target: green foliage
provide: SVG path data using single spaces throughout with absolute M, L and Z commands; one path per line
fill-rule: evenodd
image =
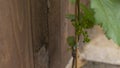
M 67 13 L 66 18 L 73 22 L 74 20 L 75 22 L 75 15 L 73 14 L 68 14 Z
M 104 30 L 106 35 L 109 39 L 113 39 L 113 41 L 119 45 L 120 45 L 120 29 L 119 31 L 120 27 L 120 0 L 91 0 L 91 7 L 94 9 L 95 13 L 96 23 L 101 25 L 101 26 Z
M 72 47 L 76 45 L 74 36 L 69 36 L 67 39 L 67 41 L 70 47 Z
M 92 28 L 93 27 L 95 23 L 93 22 L 95 22 L 94 13 L 92 9 L 87 7 L 83 4 L 81 2 L 80 7 L 81 11 L 77 13 L 81 15 L 77 15 L 81 17 L 76 17 L 79 18 L 77 22 L 76 19 L 75 14 L 69 14 L 65 17 L 68 18 L 70 20 L 75 29 L 76 34 L 75 32 L 75 34 L 79 36 L 82 35 L 84 36 L 84 41 L 83 42 L 85 43 L 90 41 L 89 36 L 88 38 L 88 34 L 86 30 L 87 29 Z M 72 41 L 67 42 L 69 43 L 71 42 L 72 44 Z M 72 46 L 70 44 L 68 45 Z M 68 36 L 68 38 L 69 38 L 69 37 Z
M 82 24 L 86 26 L 83 28 L 92 28 L 93 27 L 95 22 L 94 13 L 93 9 L 89 8 L 88 8 L 83 4 L 81 2 L 80 7 L 81 9 L 83 14 L 81 14 L 83 18 L 81 19 L 84 21 L 80 21 L 84 23 Z
M 69 0 L 70 2 L 74 4 L 76 1 L 77 0 Z

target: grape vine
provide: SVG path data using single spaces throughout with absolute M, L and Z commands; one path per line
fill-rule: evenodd
M 80 0 L 69 0 L 73 2 L 71 3 L 75 3 L 75 14 L 69 14 L 66 16 L 71 22 L 75 30 L 75 36 L 69 36 L 67 39 L 67 41 L 72 50 L 73 61 L 72 68 L 75 68 L 73 67 L 77 68 L 78 67 L 77 62 L 77 50 L 79 43 L 79 36 L 81 36 L 81 34 L 84 38 L 83 42 L 86 43 L 90 41 L 89 37 L 88 36 L 88 32 L 86 30 L 93 27 L 95 24 L 95 22 L 94 13 L 92 9 L 86 6 L 82 3 L 80 3 Z
M 82 35 L 83 35 L 84 39 L 83 42 L 86 43 L 90 41 L 90 39 L 88 35 L 87 29 L 88 29 L 92 28 L 95 24 L 94 12 L 92 8 L 91 10 L 91 8 L 86 6 L 82 3 L 80 3 L 78 8 L 78 5 L 77 8 L 77 15 L 75 14 L 67 14 L 66 18 L 69 19 L 74 27 L 75 31 L 75 35 L 79 36 L 78 37 Z M 67 39 L 67 41 L 70 46 L 71 47 L 75 46 L 78 42 L 75 42 L 76 38 L 75 40 L 75 36 L 69 36 Z M 70 0 L 73 2 L 71 3 L 75 2 L 75 0 Z

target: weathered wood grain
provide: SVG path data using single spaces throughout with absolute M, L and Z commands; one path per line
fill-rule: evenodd
M 67 13 L 68 8 L 67 4 L 68 6 L 68 0 L 50 0 L 50 7 L 48 15 L 49 32 L 49 48 L 48 46 L 49 54 L 49 58 L 50 62 L 49 67 L 52 68 L 65 68 L 65 64 L 66 65 L 68 60 L 70 56 L 69 52 L 67 50 L 68 46 L 67 48 L 66 38 L 68 35 L 68 31 L 67 33 L 68 27 L 68 22 L 67 24 L 66 19 L 65 17 Z
M 32 15 L 31 13 L 32 19 L 31 17 L 32 27 L 32 31 L 33 41 L 34 51 L 37 51 L 35 52 L 39 51 L 42 46 L 46 46 L 47 48 L 48 42 L 48 35 L 49 31 L 48 30 L 48 17 L 47 13 L 48 15 L 47 11 L 48 13 L 47 8 L 47 0 L 31 0 L 31 11 Z
M 34 56 L 35 68 L 48 68 L 48 62 L 49 64 L 48 59 L 49 61 L 48 56 L 49 58 L 48 54 L 48 50 L 47 48 L 49 44 L 48 43 L 48 32 L 49 34 L 48 27 L 48 15 L 47 11 L 48 13 L 47 6 L 47 0 L 31 0 L 31 15 L 32 19 L 31 17 L 32 27 L 32 32 L 33 42 Z
M 57 68 L 55 67 L 61 68 L 61 62 L 62 58 L 61 57 L 61 36 L 60 38 L 61 33 L 60 30 L 61 26 L 60 21 L 61 23 L 60 18 L 60 0 L 50 0 L 50 6 L 48 18 L 49 26 L 49 48 L 48 46 L 49 52 L 49 59 L 50 63 L 49 61 L 49 67 L 52 68 Z
M 31 36 L 31 31 L 30 14 L 30 9 L 29 0 L 0 0 L 0 68 L 33 68 L 32 46 L 31 39 L 32 41 Z

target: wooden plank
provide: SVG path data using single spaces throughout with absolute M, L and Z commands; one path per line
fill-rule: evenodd
M 31 21 L 32 19 L 32 32 L 33 42 L 34 56 L 35 68 L 48 68 L 48 59 L 49 61 L 48 56 L 49 58 L 48 53 L 48 48 L 47 50 L 48 44 L 48 32 L 49 34 L 48 27 L 48 19 L 47 15 L 48 17 L 47 12 L 48 12 L 47 9 L 47 3 L 46 1 L 48 0 L 31 0 L 31 8 L 32 12 L 31 10 L 32 15 L 30 16 L 32 16 Z
M 102 63 L 94 62 L 89 62 L 82 68 L 120 68 L 120 66 L 118 65 L 114 65 Z
M 61 26 L 60 21 L 61 23 L 60 18 L 60 0 L 50 0 L 50 6 L 48 18 L 49 26 L 49 48 L 48 46 L 49 52 L 49 67 L 52 68 L 61 68 L 61 59 L 62 61 L 61 54 L 61 36 L 60 38 L 61 33 L 60 30 Z
M 30 17 L 30 13 L 29 0 L 0 0 L 0 68 L 33 68 L 33 59 L 32 55 L 31 36 L 31 30 Z
M 32 18 L 32 29 L 33 39 L 33 43 L 34 51 L 37 51 L 35 52 L 39 51 L 42 46 L 46 45 L 47 48 L 48 42 L 48 23 L 47 25 L 48 21 L 47 18 L 48 20 L 47 15 L 48 17 L 47 12 L 47 4 L 46 0 L 31 0 L 31 8 L 32 12 L 31 10 L 32 16 L 31 14 Z
M 66 64 L 67 64 L 68 60 L 70 57 L 70 52 L 67 51 L 68 45 L 67 47 L 66 39 L 68 35 L 71 31 L 70 29 L 68 32 L 69 26 L 68 28 L 69 24 L 68 25 L 67 21 L 65 17 L 69 8 L 68 8 L 67 4 L 68 6 L 68 1 L 66 0 L 50 0 L 50 6 L 48 16 L 49 32 L 49 45 L 48 50 L 49 48 L 49 53 L 50 65 L 49 63 L 50 67 L 51 68 L 65 68 Z
M 61 29 L 60 27 L 61 31 L 61 53 L 62 63 L 61 61 L 62 65 L 61 63 L 61 68 L 65 68 L 65 67 L 67 64 L 71 56 L 71 51 L 66 50 L 69 48 L 69 47 L 66 40 L 68 36 L 70 36 L 74 35 L 74 29 L 70 22 L 69 21 L 66 17 L 66 16 L 68 13 L 70 8 L 69 5 L 69 0 L 60 0 L 61 2 L 60 1 L 61 5 L 60 3 L 61 9 L 60 7 L 61 11 L 61 17 L 60 15 L 61 20 L 60 18 L 61 22 L 60 21 L 61 25 Z

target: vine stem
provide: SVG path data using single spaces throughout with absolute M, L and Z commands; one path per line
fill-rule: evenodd
M 79 35 L 76 34 L 76 29 L 75 32 L 75 41 L 76 41 L 75 54 L 77 56 L 73 57 L 73 64 L 72 68 L 75 68 L 73 67 L 78 68 L 78 51 L 79 39 Z M 80 0 L 76 0 L 75 7 L 75 20 L 77 24 L 80 20 Z M 74 51 L 74 50 L 73 49 L 73 51 Z M 74 67 L 74 65 L 75 65 L 75 66 Z
M 72 50 L 72 54 L 74 54 L 73 56 L 73 63 L 72 63 L 72 68 L 78 68 L 78 45 L 79 45 L 79 35 L 76 34 L 77 32 L 75 28 L 75 41 L 76 41 L 76 46 L 72 48 L 73 50 Z M 79 6 L 80 6 L 80 0 L 76 0 L 76 3 L 75 3 L 75 20 L 76 22 L 75 23 L 78 23 L 80 21 L 80 7 Z M 75 54 L 74 53 L 75 53 Z M 75 56 L 74 56 L 75 55 Z

